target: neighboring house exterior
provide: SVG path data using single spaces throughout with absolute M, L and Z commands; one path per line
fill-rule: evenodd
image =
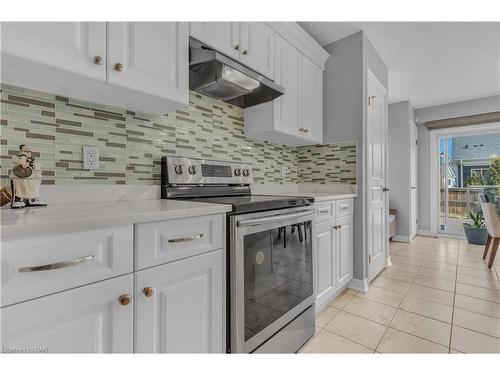
M 489 178 L 489 168 L 490 158 L 500 156 L 500 133 L 494 133 L 492 134 L 486 134 L 470 136 L 456 137 L 450 139 L 450 156 L 449 154 L 451 172 L 455 176 L 449 176 L 454 180 L 453 187 L 465 187 L 465 183 L 470 176 L 475 175 L 482 175 L 486 182 Z

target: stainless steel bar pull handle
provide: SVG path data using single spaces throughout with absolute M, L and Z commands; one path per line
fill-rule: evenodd
M 301 211 L 297 213 L 278 215 L 254 219 L 241 220 L 237 221 L 237 227 L 247 226 L 251 226 L 285 220 L 303 217 L 315 212 L 315 210 L 308 210 L 306 211 Z
M 168 239 L 168 243 L 175 243 L 192 241 L 203 237 L 203 233 L 195 235 L 186 237 L 172 239 Z
M 20 268 L 18 271 L 23 273 L 26 272 L 34 272 L 52 270 L 57 269 L 64 268 L 77 265 L 88 261 L 94 258 L 96 255 L 89 255 L 77 258 L 72 260 L 53 263 L 39 266 L 25 267 Z

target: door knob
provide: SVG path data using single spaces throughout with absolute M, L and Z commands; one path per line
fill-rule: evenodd
M 241 53 L 244 55 L 248 55 L 248 50 L 246 49 Z
M 238 51 L 240 49 L 240 45 L 238 44 L 237 43 L 234 47 L 234 49 Z
M 381 190 L 384 192 L 386 192 L 390 190 L 389 188 L 385 187 Z
M 147 287 L 143 289 L 143 292 L 146 297 L 151 297 L 154 293 L 154 289 L 150 287 Z
M 124 68 L 123 64 L 119 63 L 115 63 L 114 66 L 114 70 L 118 72 L 122 72 L 124 69 Z
M 103 58 L 100 56 L 95 56 L 94 59 L 94 63 L 97 65 L 102 65 L 103 61 Z
M 130 295 L 128 294 L 124 294 L 119 297 L 119 302 L 120 304 L 125 306 L 129 304 L 130 303 L 132 299 Z

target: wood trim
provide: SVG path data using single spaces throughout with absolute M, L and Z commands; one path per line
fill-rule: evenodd
M 459 117 L 437 120 L 430 121 L 425 123 L 425 127 L 431 130 L 436 129 L 454 128 L 455 127 L 471 125 L 483 124 L 487 123 L 500 122 L 500 111 L 498 112 L 493 112 Z

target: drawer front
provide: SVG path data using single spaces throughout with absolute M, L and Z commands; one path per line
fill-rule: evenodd
M 135 267 L 136 270 L 173 261 L 209 251 L 222 248 L 223 244 L 223 215 L 210 215 L 205 216 L 140 224 L 135 225 L 136 235 L 135 242 L 136 246 L 135 260 L 136 258 Z
M 129 226 L 94 231 L 90 231 L 20 240 L 2 241 L 1 276 L 2 287 L 1 306 L 4 306 L 105 279 L 133 271 L 133 227 Z
M 336 215 L 337 217 L 346 215 L 350 215 L 353 214 L 353 199 L 343 199 L 341 200 L 337 200 L 336 203 Z
M 319 203 L 315 203 L 316 212 L 315 217 L 315 222 L 318 223 L 330 220 L 333 220 L 335 216 L 335 203 L 329 202 L 317 202 Z

